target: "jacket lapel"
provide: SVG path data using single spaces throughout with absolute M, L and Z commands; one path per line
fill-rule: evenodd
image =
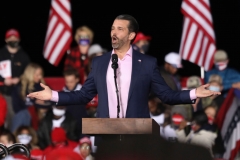
M 129 100 L 133 91 L 134 87 L 135 84 L 138 78 L 139 72 L 140 74 L 141 63 L 142 59 L 141 61 L 141 54 L 133 50 L 132 59 L 132 72 L 130 86 L 129 92 L 128 99 Z

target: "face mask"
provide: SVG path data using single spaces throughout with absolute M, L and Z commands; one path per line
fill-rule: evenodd
M 17 136 L 18 139 L 20 143 L 21 143 L 25 145 L 29 144 L 32 139 L 32 136 L 31 136 L 27 134 L 21 134 Z
M 215 64 L 215 66 L 219 71 L 220 69 L 220 71 L 225 69 L 227 66 L 227 62 L 219 62 Z
M 90 39 L 84 38 L 85 39 L 80 39 L 79 41 L 79 45 L 81 45 L 85 46 L 90 44 Z
M 6 43 L 8 44 L 7 45 L 11 47 L 12 48 L 17 48 L 19 46 L 19 42 L 17 41 L 10 41 Z
M 220 91 L 220 87 L 213 86 L 209 86 L 209 90 L 219 92 Z
M 53 108 L 53 114 L 56 116 L 63 116 L 65 113 L 65 109 L 61 109 Z
M 147 44 L 143 45 L 141 48 L 143 51 L 145 53 L 148 51 L 149 47 L 149 45 Z

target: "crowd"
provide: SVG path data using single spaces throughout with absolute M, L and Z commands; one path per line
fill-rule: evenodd
M 11 64 L 11 77 L 4 77 L 0 76 L 0 136 L 0 142 L 8 147 L 16 143 L 21 143 L 27 146 L 31 153 L 31 160 L 52 159 L 59 156 L 63 157 L 67 155 L 73 159 L 93 160 L 96 151 L 96 147 L 92 136 L 82 134 L 81 128 L 82 122 L 82 118 L 95 118 L 97 113 L 98 96 L 94 97 L 88 104 L 83 105 L 59 106 L 50 101 L 43 101 L 29 98 L 25 96 L 32 92 L 42 90 L 40 83 L 45 84 L 44 77 L 44 70 L 42 66 L 36 62 L 32 62 L 28 55 L 20 45 L 20 33 L 15 29 L 11 29 L 6 32 L 5 39 L 6 45 L 0 49 L 0 61 L 10 60 Z M 240 73 L 236 70 L 228 67 L 228 54 L 223 50 L 217 50 L 214 57 L 215 68 L 207 72 L 205 78 L 203 79 L 196 75 L 189 76 L 185 89 L 181 84 L 181 78 L 178 74 L 178 69 L 184 69 L 179 54 L 175 52 L 168 53 L 165 57 L 165 63 L 159 67 L 161 75 L 169 86 L 174 90 L 180 90 L 196 88 L 204 83 L 210 83 L 209 90 L 220 91 L 224 94 L 206 98 L 197 98 L 196 103 L 192 104 L 183 104 L 173 105 L 165 104 L 153 94 L 149 94 L 149 114 L 160 126 L 160 132 L 162 137 L 172 142 L 177 142 L 194 144 L 206 147 L 214 158 L 222 158 L 223 154 L 225 150 L 222 138 L 217 127 L 214 122 L 215 117 L 221 106 L 230 88 L 240 89 Z M 100 56 L 108 51 L 99 44 L 93 44 L 94 32 L 87 26 L 82 26 L 76 29 L 74 38 L 77 45 L 69 50 L 64 64 L 63 77 L 65 81 L 65 85 L 61 90 L 65 92 L 80 90 L 86 79 L 90 71 L 91 62 L 94 57 Z M 139 51 L 143 54 L 148 54 L 148 49 L 152 38 L 139 31 L 133 44 L 133 48 Z M 17 157 L 22 155 L 22 149 L 14 151 L 11 156 Z

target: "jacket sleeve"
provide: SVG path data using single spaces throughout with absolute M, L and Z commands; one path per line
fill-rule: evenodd
M 151 89 L 158 97 L 161 100 L 165 103 L 170 105 L 179 104 L 190 104 L 195 103 L 195 100 L 191 100 L 190 97 L 190 90 L 175 91 L 170 88 L 165 81 L 161 75 L 160 72 L 159 68 L 157 64 L 157 60 L 155 57 L 152 64 L 152 73 L 151 78 L 152 80 L 151 85 Z

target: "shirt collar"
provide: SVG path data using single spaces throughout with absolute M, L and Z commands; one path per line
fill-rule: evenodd
M 128 56 L 127 55 L 131 57 L 132 57 L 132 54 L 133 50 L 131 44 L 130 47 L 128 51 L 126 53 L 124 57 Z M 114 54 L 114 48 L 112 51 L 112 54 Z

